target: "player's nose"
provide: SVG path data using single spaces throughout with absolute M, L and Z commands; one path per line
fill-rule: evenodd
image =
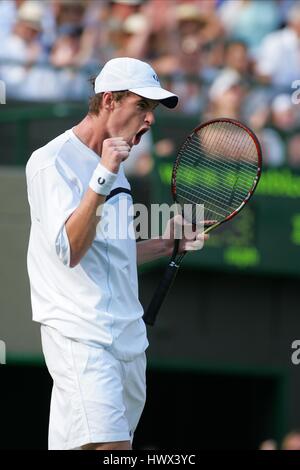
M 145 121 L 150 127 L 153 123 L 154 125 L 155 120 L 154 113 L 153 111 L 148 111 L 146 114 L 145 119 Z

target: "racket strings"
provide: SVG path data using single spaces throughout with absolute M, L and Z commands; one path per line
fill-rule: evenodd
M 198 153 L 199 146 L 203 152 L 208 154 L 212 157 L 216 157 L 216 159 L 217 159 L 223 156 L 211 149 L 208 145 L 204 145 L 200 140 L 198 136 L 195 134 L 193 138 L 194 139 L 190 141 L 190 145 L 192 148 L 195 143 L 194 148 Z M 239 159 L 237 154 L 233 159 L 229 156 L 226 157 L 226 163 L 228 164 L 232 163 L 235 167 Z M 255 164 L 252 159 L 250 160 L 245 159 L 243 164 L 248 164 L 251 166 L 255 166 Z M 234 151 L 236 151 L 233 140 L 231 147 L 232 151 L 230 153 L 234 155 Z M 252 146 L 253 142 L 249 141 L 246 145 Z
M 240 161 L 228 159 L 225 161 L 224 159 L 220 160 L 220 156 L 216 154 L 211 153 L 209 157 L 215 157 L 214 166 L 211 161 L 207 161 L 207 164 L 216 168 L 219 164 L 219 170 L 222 171 L 231 170 L 236 171 L 237 167 L 240 168 Z M 191 142 L 190 148 L 185 151 L 189 154 L 191 158 L 194 158 L 195 166 L 197 165 L 198 159 L 195 159 L 195 153 L 199 151 L 199 147 L 202 154 L 208 154 L 208 149 L 201 145 L 200 141 L 198 146 L 196 146 Z M 257 165 L 249 161 L 245 161 L 243 164 L 244 169 L 249 172 L 256 171 Z M 245 176 L 244 174 L 240 176 Z
M 256 170 L 257 164 L 257 154 L 256 147 L 253 140 L 247 132 L 241 128 L 230 123 L 216 123 L 205 127 L 196 133 L 194 135 L 195 140 L 210 157 L 225 158 L 227 163 L 232 162 L 236 163 L 237 162 L 245 164 L 252 163 Z
M 224 204 L 228 204 L 231 195 L 231 205 L 238 206 L 245 197 L 245 192 L 241 190 L 237 187 L 233 194 L 230 187 L 224 184 L 227 187 L 224 189 L 218 189 L 218 193 L 212 193 L 211 189 L 209 188 L 208 189 L 203 185 L 201 189 L 201 194 L 205 197 L 206 205 L 210 202 L 214 205 L 218 202 L 221 209 Z M 182 191 L 181 197 L 185 198 L 187 202 L 194 202 L 195 204 L 199 204 L 199 190 L 191 188 L 191 183 L 195 188 L 197 183 L 199 185 L 199 179 L 192 171 L 191 174 L 187 176 L 188 184 L 180 182 L 180 194 Z M 225 216 L 227 213 L 223 211 L 218 215 Z M 213 181 L 209 181 L 209 187 L 213 183 Z M 190 170 L 188 166 L 184 164 L 188 170 Z
M 220 215 L 222 217 L 226 216 L 227 212 L 227 211 L 224 210 L 222 211 L 221 203 L 222 205 L 223 201 L 218 199 L 220 203 L 219 209 L 216 205 L 215 200 L 211 198 L 209 193 L 204 194 L 206 193 L 202 192 L 206 197 L 205 205 L 206 211 L 208 206 L 208 205 L 213 208 L 214 208 L 216 214 Z M 185 193 L 185 197 L 182 193 L 181 198 L 181 199 L 185 199 L 187 204 L 188 203 L 201 204 L 198 199 L 187 190 L 182 189 L 183 193 Z
M 176 182 L 176 195 L 178 202 L 200 204 L 204 204 L 205 217 L 216 220 L 224 219 L 241 205 L 253 187 L 257 173 L 258 160 L 257 151 L 253 138 L 242 128 L 232 123 L 219 122 L 210 124 L 201 129 L 190 138 L 183 147 L 179 155 L 179 163 L 177 167 Z
M 227 211 L 223 211 L 223 212 L 217 210 L 216 205 L 213 203 L 209 203 L 209 201 L 205 202 L 205 206 L 204 210 L 205 214 L 204 216 L 207 220 L 211 219 L 215 220 L 217 215 L 217 220 L 221 220 L 227 217 Z M 186 201 L 187 205 L 189 203 L 201 204 L 200 203 L 195 201 L 191 201 L 190 197 L 186 197 L 182 195 L 180 197 L 181 199 Z M 194 218 L 191 222 L 195 222 Z M 183 205 L 185 204 L 183 200 Z
M 238 140 L 235 135 L 230 135 L 230 133 L 225 131 L 219 143 L 215 143 L 223 150 L 221 154 L 214 151 L 210 148 L 205 147 L 196 133 L 195 138 L 200 151 L 209 156 L 209 159 L 205 163 L 209 163 L 211 158 L 215 156 L 215 164 L 220 162 L 225 168 L 232 167 L 232 171 L 236 171 L 237 167 L 241 169 L 246 170 L 245 173 L 240 172 L 240 179 L 243 180 L 243 176 L 252 172 L 256 172 L 257 166 L 257 155 L 256 148 L 252 139 L 246 133 L 247 139 L 243 139 L 246 141 L 246 145 L 242 145 Z M 224 150 L 227 152 L 226 161 L 224 158 Z M 224 148 L 224 137 L 226 141 L 226 148 Z M 234 156 L 234 158 L 230 158 L 230 154 Z M 243 154 L 241 156 L 241 150 L 243 150 Z M 194 147 L 196 152 L 198 149 Z M 244 181 L 248 184 L 248 180 Z
M 200 149 L 200 153 L 203 155 L 207 154 L 207 151 L 200 143 L 197 147 L 191 144 L 188 149 L 185 149 L 185 156 L 183 160 L 182 158 L 181 164 L 184 164 L 188 157 L 190 157 L 187 166 L 191 170 L 195 167 L 199 168 L 200 166 L 210 168 L 218 172 L 218 176 L 223 176 L 226 183 L 226 177 L 236 176 L 237 171 L 237 167 L 239 168 L 241 162 L 234 161 L 234 165 L 230 164 L 223 159 L 223 161 L 218 160 L 212 161 L 208 159 L 204 161 L 199 159 L 199 147 Z M 245 178 L 246 174 L 251 174 L 251 181 L 252 179 L 253 172 L 256 172 L 257 165 L 246 163 L 244 166 L 245 173 L 241 173 L 239 176 L 239 179 L 242 183 L 249 184 L 249 178 Z M 216 154 L 211 155 L 214 157 Z M 229 171 L 232 170 L 232 173 Z
M 249 145 L 253 145 L 253 140 L 246 131 L 232 123 L 224 122 L 219 122 L 203 127 L 199 131 L 193 135 L 200 140 L 206 141 L 210 146 L 210 154 L 214 153 L 213 147 L 217 147 L 219 150 L 218 154 L 224 155 L 223 148 L 220 153 L 220 149 L 225 143 L 228 145 L 227 150 L 229 150 L 229 154 L 226 158 L 230 158 L 230 154 L 233 155 L 236 153 L 235 158 L 240 155 L 241 145 L 243 141 L 247 141 Z M 220 135 L 221 132 L 221 137 L 217 141 L 216 136 Z M 253 156 L 256 154 L 251 154 L 251 161 L 253 161 Z M 247 157 L 247 154 L 244 154 L 244 157 Z M 256 161 L 255 157 L 254 161 Z
M 199 175 L 191 169 L 189 165 L 182 161 L 182 165 L 187 171 L 185 177 L 189 184 L 193 186 L 198 186 L 202 179 L 200 174 L 201 169 L 199 169 Z M 227 179 L 231 178 L 233 177 L 232 173 L 228 173 L 221 171 L 217 173 L 223 177 L 223 185 L 222 185 L 224 189 L 220 189 L 219 194 L 225 196 L 228 194 L 228 190 L 232 187 L 227 183 Z M 215 182 L 215 177 L 214 173 L 211 174 L 206 172 L 203 177 L 206 177 L 208 186 L 213 186 Z M 249 187 L 249 182 L 240 177 L 240 180 L 236 179 L 236 183 L 239 185 L 236 190 L 237 194 L 239 191 L 240 183 L 247 184 Z M 216 168 L 210 165 L 210 167 L 213 171 Z M 241 195 L 245 193 L 242 192 L 242 188 L 241 187 Z M 251 179 L 250 181 L 252 181 L 252 177 Z M 227 188 L 227 193 L 226 191 Z

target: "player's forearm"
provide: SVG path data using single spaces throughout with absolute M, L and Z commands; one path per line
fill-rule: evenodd
M 171 252 L 170 251 L 170 247 L 163 238 L 154 238 L 153 239 L 142 241 L 137 243 L 137 264 L 139 265 L 148 262 L 153 261 L 162 257 L 170 256 Z
M 77 265 L 90 247 L 95 237 L 97 225 L 100 219 L 102 204 L 105 202 L 106 196 L 99 195 L 89 188 L 86 193 L 77 209 L 75 210 L 67 221 L 65 225 L 70 247 L 70 267 L 73 267 Z
M 113 137 L 103 140 L 101 161 L 96 167 L 89 183 L 89 187 L 84 196 L 80 204 L 65 224 L 70 247 L 70 267 L 76 266 L 87 251 L 95 238 L 97 225 L 100 220 L 102 206 L 114 183 L 117 177 L 121 162 L 128 157 L 130 148 L 126 141 L 121 137 Z

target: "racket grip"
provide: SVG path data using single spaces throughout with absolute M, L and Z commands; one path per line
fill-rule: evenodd
M 153 326 L 157 316 L 165 298 L 175 279 L 179 266 L 173 260 L 167 267 L 165 271 L 164 276 L 161 281 L 157 288 L 148 308 L 144 314 L 143 318 L 146 324 Z

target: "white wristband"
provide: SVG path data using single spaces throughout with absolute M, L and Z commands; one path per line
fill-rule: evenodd
M 112 186 L 115 181 L 117 177 L 117 173 L 113 173 L 108 170 L 100 163 L 99 163 L 96 168 L 89 183 L 89 187 L 99 195 L 108 195 L 111 191 Z

